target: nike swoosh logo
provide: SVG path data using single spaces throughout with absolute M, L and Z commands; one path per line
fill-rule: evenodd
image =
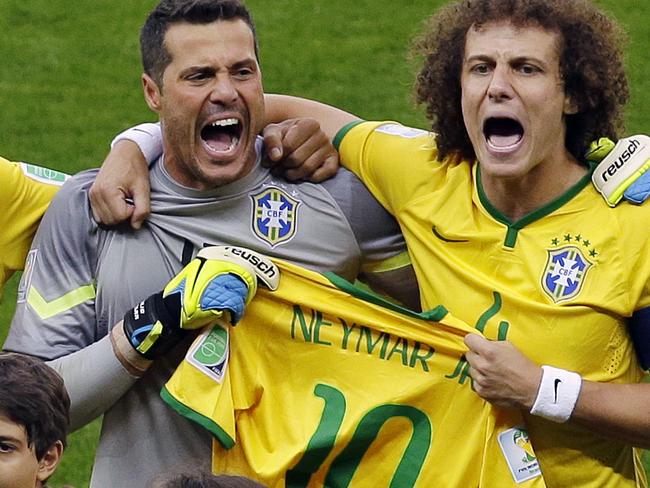
M 562 382 L 562 380 L 556 378 L 554 382 L 554 395 L 555 393 L 554 403 L 557 404 L 558 385 Z
M 456 243 L 469 242 L 468 240 L 456 239 L 450 239 L 444 236 L 438 231 L 436 226 L 434 225 L 432 229 L 433 234 L 439 239 L 445 242 Z

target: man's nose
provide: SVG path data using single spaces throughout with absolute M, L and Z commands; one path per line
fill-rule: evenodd
M 229 105 L 238 99 L 238 93 L 231 77 L 227 74 L 222 74 L 215 79 L 210 96 L 210 101 L 216 104 L 220 104 Z
M 488 95 L 491 100 L 498 101 L 509 99 L 513 97 L 513 90 L 510 70 L 506 67 L 502 66 L 497 66 L 493 71 L 488 90 Z

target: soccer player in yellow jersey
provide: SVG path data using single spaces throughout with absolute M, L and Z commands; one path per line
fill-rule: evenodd
M 39 222 L 53 196 L 65 180 L 66 176 L 62 173 L 23 163 L 12 162 L 0 157 L 0 184 L 3 188 L 3 194 L 0 212 L 0 282 L 0 294 L 5 283 L 16 270 L 22 269 L 36 229 Z
M 424 308 L 441 301 L 462 320 L 473 325 L 492 341 L 471 334 L 467 336 L 469 371 L 478 395 L 498 405 L 522 409 L 547 486 L 614 487 L 648 486 L 634 446 L 650 447 L 650 385 L 638 383 L 650 363 L 650 274 L 649 247 L 650 207 L 623 204 L 611 210 L 590 183 L 592 168 L 582 157 L 590 140 L 603 135 L 616 139 L 629 92 L 622 61 L 620 28 L 588 0 L 480 0 L 454 2 L 434 14 L 419 45 L 425 63 L 417 80 L 417 93 L 433 122 L 434 135 L 386 122 L 366 123 L 338 109 L 287 97 L 270 97 L 266 105 L 278 118 L 304 116 L 315 117 L 339 147 L 342 163 L 354 171 L 400 222 L 419 281 Z M 627 155 L 640 149 L 643 143 L 631 141 Z M 616 172 L 621 159 L 605 170 L 604 177 Z

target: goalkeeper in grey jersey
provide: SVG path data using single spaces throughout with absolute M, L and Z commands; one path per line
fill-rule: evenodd
M 246 9 L 234 0 L 163 0 L 149 17 L 141 33 L 144 93 L 149 106 L 161 117 L 164 154 L 151 166 L 151 216 L 139 231 L 124 227 L 105 229 L 94 222 L 87 195 L 96 173 L 92 170 L 73 177 L 56 196 L 36 236 L 20 286 L 18 307 L 4 348 L 44 358 L 62 374 L 71 397 L 71 422 L 75 429 L 104 413 L 102 429 L 91 482 L 91 487 L 141 487 L 155 474 L 189 464 L 210 463 L 210 435 L 169 410 L 159 398 L 159 390 L 188 348 L 184 336 L 165 354 L 147 354 L 138 334 L 141 306 L 160 307 L 161 296 L 132 309 L 133 305 L 160 290 L 206 245 L 231 244 L 246 247 L 320 271 L 333 271 L 349 279 L 366 275 L 374 285 L 393 284 L 393 292 L 400 289 L 401 277 L 410 275 L 404 244 L 395 222 L 350 173 L 343 171 L 323 185 L 288 182 L 273 175 L 261 166 L 262 143 L 258 137 L 264 118 L 263 92 L 253 24 Z M 132 315 L 123 328 L 119 321 L 128 311 Z

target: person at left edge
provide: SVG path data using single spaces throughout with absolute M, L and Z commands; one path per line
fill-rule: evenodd
M 70 402 L 62 378 L 54 371 L 40 360 L 27 356 L 11 353 L 0 353 L 0 488 L 43 488 L 49 478 L 56 470 L 60 462 L 66 443 L 66 436 L 68 427 Z
M 410 266 L 405 266 L 406 248 L 396 223 L 351 174 L 343 170 L 323 185 L 287 182 L 261 166 L 261 140 L 257 136 L 264 123 L 264 100 L 253 25 L 247 10 L 236 0 L 163 0 L 149 17 L 143 29 L 141 41 L 145 71 L 143 82 L 146 102 L 159 115 L 162 125 L 164 154 L 151 167 L 152 214 L 139 231 L 98 227 L 92 217 L 87 194 L 96 172 L 85 172 L 71 178 L 54 200 L 42 222 L 32 248 L 35 263 L 22 278 L 19 304 L 4 348 L 44 358 L 64 377 L 71 399 L 71 423 L 74 430 L 103 413 L 102 429 L 90 487 L 142 486 L 154 475 L 185 464 L 208 465 L 210 460 L 210 435 L 169 410 L 159 397 L 160 388 L 183 356 L 188 344 L 183 342 L 153 363 L 141 357 L 136 364 L 122 364 L 118 355 L 127 340 L 121 327 L 110 328 L 137 302 L 159 290 L 206 244 L 227 244 L 245 247 L 319 271 L 332 271 L 346 278 L 367 277 L 370 283 L 414 304 L 419 298 Z
M 67 177 L 65 174 L 29 164 L 12 162 L 0 157 L 0 181 L 3 188 L 2 207 L 0 214 L 0 226 L 2 230 L 0 234 L 0 295 L 7 280 L 17 271 L 23 269 L 25 259 L 38 225 L 49 203 Z

